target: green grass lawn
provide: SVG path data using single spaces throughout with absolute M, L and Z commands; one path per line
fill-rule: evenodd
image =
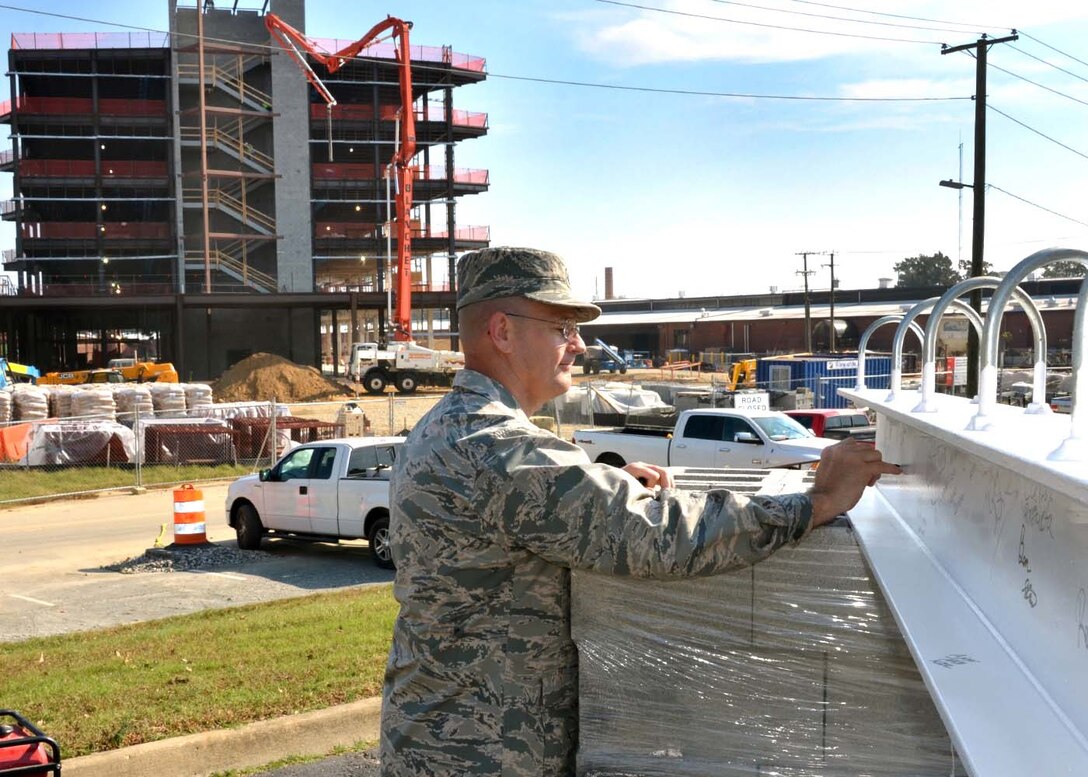
M 323 708 L 379 694 L 397 606 L 387 585 L 200 613 L 103 630 L 0 645 L 4 669 L 0 674 L 0 706 L 20 711 L 58 741 L 68 757 Z
M 135 469 L 131 467 L 68 467 L 53 469 L 13 467 L 0 469 L 0 502 L 64 494 L 70 494 L 101 489 L 131 487 L 137 483 Z M 233 478 L 252 472 L 254 468 L 248 464 L 225 464 L 212 466 L 202 465 L 185 465 L 181 466 L 161 465 L 141 467 L 141 484 L 148 485 L 189 482 Z

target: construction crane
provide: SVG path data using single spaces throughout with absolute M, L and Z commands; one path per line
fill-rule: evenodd
M 331 115 L 337 101 L 308 62 L 307 55 L 322 64 L 330 76 L 387 32 L 399 42 L 395 47 L 399 76 L 400 106 L 397 114 L 396 143 L 387 174 L 392 176 L 395 188 L 396 236 L 397 241 L 396 280 L 396 303 L 392 321 L 394 341 L 411 342 L 411 229 L 409 216 L 413 203 L 412 187 L 416 169 L 409 165 L 416 152 L 415 121 L 413 106 L 409 33 L 412 23 L 390 16 L 373 27 L 357 41 L 332 54 L 322 52 L 303 34 L 270 12 L 264 18 L 266 27 L 272 36 L 300 66 L 309 82 L 326 102 L 329 125 L 328 133 L 331 161 L 332 153 Z

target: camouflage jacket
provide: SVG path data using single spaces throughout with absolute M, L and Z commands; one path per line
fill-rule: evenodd
M 614 574 L 650 577 L 705 575 L 756 562 L 808 531 L 812 505 L 806 496 L 751 498 L 725 491 L 653 493 L 620 469 L 590 462 L 583 450 L 533 425 L 504 386 L 478 373 L 463 369 L 456 378 L 453 391 L 417 424 L 400 451 L 392 472 L 391 536 L 397 569 L 394 592 L 400 606 L 385 678 L 381 727 L 381 774 L 391 777 L 430 775 L 573 775 L 577 732 L 577 654 L 570 636 L 570 567 Z

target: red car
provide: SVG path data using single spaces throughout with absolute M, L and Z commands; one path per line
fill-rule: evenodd
M 864 412 L 853 409 L 806 409 L 804 410 L 788 410 L 784 412 L 817 436 L 838 439 L 844 439 L 848 437 L 875 444 L 876 428 Z

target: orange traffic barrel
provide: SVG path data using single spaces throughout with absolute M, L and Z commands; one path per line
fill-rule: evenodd
M 173 490 L 174 510 L 173 529 L 175 545 L 207 544 L 205 510 L 202 491 L 196 488 L 190 483 Z

